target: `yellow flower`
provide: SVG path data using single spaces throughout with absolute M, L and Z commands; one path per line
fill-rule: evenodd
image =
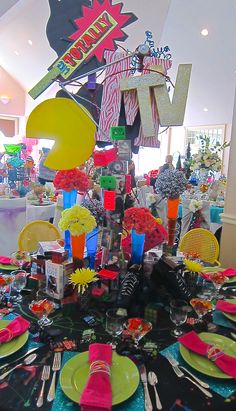
M 96 221 L 89 210 L 85 208 L 78 205 L 72 207 L 63 211 L 60 220 L 58 224 L 59 227 L 62 231 L 69 230 L 72 235 L 80 235 L 84 233 L 88 233 L 92 231 L 96 226 Z
M 156 217 L 158 218 L 155 218 L 156 223 L 161 225 L 162 223 L 162 219 L 160 217 Z
M 184 263 L 187 271 L 194 272 L 202 272 L 204 268 L 201 264 L 195 261 L 187 259 L 184 259 Z
M 89 283 L 94 282 L 98 280 L 98 276 L 97 278 L 96 275 L 97 273 L 93 270 L 88 269 L 90 268 L 84 268 L 80 269 L 75 269 L 77 270 L 73 273 L 71 275 L 69 279 L 69 283 L 73 284 L 73 285 L 78 287 L 78 292 L 82 294 L 83 294 L 88 286 Z

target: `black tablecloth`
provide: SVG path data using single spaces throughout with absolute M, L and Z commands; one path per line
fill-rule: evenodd
M 203 394 L 187 380 L 177 378 L 168 362 L 162 355 L 158 354 L 155 358 L 145 358 L 147 370 L 154 370 L 158 376 L 159 380 L 157 388 L 160 395 L 163 407 L 163 411 L 175 411 L 179 410 L 186 411 L 236 411 L 236 401 L 234 397 L 226 399 L 213 392 L 213 398 L 209 399 Z M 29 409 L 33 411 L 37 409 L 36 403 L 42 383 L 40 379 L 42 371 L 43 365 L 48 364 L 52 364 L 54 354 L 49 347 L 49 342 L 47 342 L 37 351 L 38 355 L 36 360 L 28 370 L 20 368 L 14 371 L 6 381 L 0 384 L 0 411 L 10 411 L 14 410 L 23 411 Z M 76 304 L 75 305 L 65 306 L 54 314 L 54 322 L 52 328 L 60 331 L 60 335 L 54 338 L 55 341 L 60 341 L 64 338 L 75 340 L 78 345 L 78 351 L 81 352 L 88 350 L 89 343 L 81 342 L 82 331 L 91 328 L 83 320 L 83 315 Z M 168 313 L 163 306 L 158 315 L 158 324 L 153 329 L 143 340 L 156 341 L 159 351 L 176 341 L 170 334 L 170 330 L 173 325 L 170 322 Z M 104 313 L 108 305 L 97 305 L 95 304 L 90 312 L 95 316 L 99 323 L 94 327 L 96 338 L 96 342 L 109 342 L 109 336 L 106 332 L 104 326 Z M 32 325 L 31 330 L 35 336 L 36 330 L 34 326 L 36 322 L 32 315 L 28 309 L 28 303 L 32 298 L 30 295 L 25 297 L 22 306 L 17 309 L 18 313 L 31 321 Z M 45 401 L 42 409 L 46 411 L 51 410 L 52 404 Z M 225 335 L 229 335 L 229 331 L 224 328 L 218 328 L 217 332 Z M 150 393 L 154 405 L 154 395 L 153 388 L 150 386 Z M 15 356 L 19 355 L 28 347 L 23 347 Z M 49 383 L 47 381 L 45 391 L 47 394 L 49 387 Z M 192 329 L 189 325 L 185 325 L 186 331 Z M 10 360 L 15 357 L 11 356 L 6 359 Z M 0 360 L 0 365 L 4 363 L 4 360 Z M 206 322 L 203 327 L 207 326 Z

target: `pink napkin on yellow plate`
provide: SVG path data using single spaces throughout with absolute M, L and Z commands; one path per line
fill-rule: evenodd
M 231 303 L 226 301 L 218 300 L 216 306 L 216 310 L 221 311 L 226 313 L 235 314 L 236 314 L 236 304 Z
M 90 374 L 80 400 L 81 411 L 110 411 L 112 406 L 112 391 L 110 379 L 110 375 L 109 371 L 112 360 L 112 349 L 111 345 L 105 344 L 94 343 L 89 346 L 89 352 Z
M 4 329 L 0 330 L 0 344 L 11 341 L 14 338 L 22 334 L 29 328 L 30 324 L 29 322 L 22 317 L 18 316 L 7 325 Z
M 193 352 L 206 357 L 213 361 L 217 367 L 227 374 L 236 379 L 236 358 L 229 356 L 219 349 L 210 344 L 208 344 L 200 339 L 199 335 L 194 331 L 192 331 L 178 338 L 178 341 L 185 347 Z

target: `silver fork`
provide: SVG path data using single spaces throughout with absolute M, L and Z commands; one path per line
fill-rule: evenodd
M 55 396 L 55 386 L 56 376 L 56 372 L 60 370 L 61 364 L 61 353 L 59 352 L 57 353 L 55 353 L 52 367 L 53 375 L 47 398 L 47 401 L 50 402 L 54 400 Z
M 178 361 L 169 353 L 168 354 L 168 359 L 170 363 L 173 367 L 178 366 L 181 370 L 186 372 L 188 374 L 197 382 L 203 387 L 205 388 L 209 388 L 209 385 L 201 380 L 193 374 L 187 369 L 184 366 L 180 365 Z
M 169 353 L 167 353 L 166 358 L 172 366 L 172 368 L 176 375 L 180 378 L 184 378 L 188 380 L 202 391 L 207 397 L 212 398 L 212 393 L 204 388 L 195 381 L 183 373 L 181 369 L 178 366 L 178 365 L 173 366 L 169 357 Z
M 43 381 L 39 397 L 38 396 L 37 404 L 36 402 L 37 407 L 41 407 L 43 404 L 43 400 L 45 384 L 46 381 L 49 380 L 50 372 L 50 366 L 45 365 L 43 368 L 43 370 L 41 380 Z

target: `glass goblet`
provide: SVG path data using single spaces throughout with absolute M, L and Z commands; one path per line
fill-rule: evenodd
M 133 339 L 135 343 L 135 346 L 138 347 L 139 342 L 146 334 L 152 330 L 152 324 L 148 321 L 144 319 L 140 318 L 129 318 L 124 325 L 124 327 L 128 333 Z
M 112 348 L 115 349 L 116 345 L 116 340 L 118 336 L 122 333 L 126 317 L 124 315 L 120 314 L 119 315 L 119 310 L 116 308 L 112 308 L 106 311 L 106 327 L 105 325 L 106 330 L 112 337 Z
M 179 299 L 175 299 L 170 301 L 170 317 L 171 321 L 177 326 L 171 331 L 171 335 L 177 338 L 181 335 L 183 334 L 183 331 L 179 327 L 185 323 L 187 319 L 188 309 L 188 303 L 184 300 Z
M 198 322 L 201 322 L 204 315 L 205 315 L 212 310 L 212 304 L 210 301 L 198 298 L 192 298 L 190 301 L 191 306 L 193 307 L 198 317 Z
M 27 281 L 27 275 L 26 271 L 20 269 L 11 272 L 11 276 L 13 277 L 12 288 L 19 294 L 14 298 L 13 298 L 16 303 L 21 302 L 22 300 L 21 290 L 25 288 Z
M 7 303 L 9 300 L 10 296 L 11 286 L 13 279 L 11 275 L 7 274 L 0 274 L 0 303 Z
M 215 299 L 220 299 L 224 297 L 224 296 L 220 294 L 220 290 L 223 284 L 229 280 L 229 278 L 224 275 L 224 274 L 220 272 L 216 272 L 212 274 L 210 279 L 214 285 L 216 292 L 214 296 Z
M 17 252 L 13 252 L 11 255 L 15 261 L 17 266 L 20 268 L 18 269 L 22 269 L 25 262 L 28 261 L 29 261 L 29 253 L 24 251 L 15 251 Z
M 45 298 L 46 299 L 40 300 L 36 300 L 38 301 L 33 300 L 29 306 L 30 311 L 38 318 L 38 325 L 42 328 L 51 325 L 53 322 L 53 320 L 48 318 L 48 315 L 52 313 L 55 309 L 55 305 L 54 302 L 49 300 Z

